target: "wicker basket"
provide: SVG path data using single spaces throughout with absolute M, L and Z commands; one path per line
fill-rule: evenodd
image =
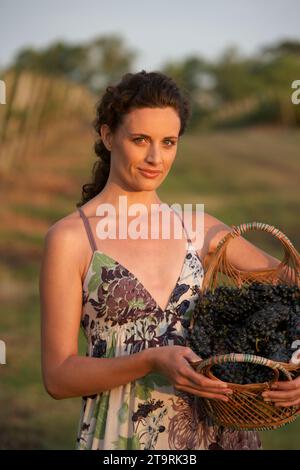
M 300 286 L 300 255 L 286 236 L 275 227 L 262 223 L 254 222 L 232 227 L 232 230 L 220 241 L 206 270 L 203 281 L 201 291 L 204 292 L 215 289 L 217 285 L 232 285 L 239 288 L 243 285 L 254 282 L 258 282 L 275 284 L 282 283 Z M 238 384 L 227 382 L 233 392 L 228 402 L 215 399 L 199 398 L 208 414 L 216 424 L 232 429 L 263 430 L 277 429 L 291 422 L 300 415 L 300 406 L 276 407 L 270 402 L 265 402 L 261 395 L 263 391 L 269 389 L 274 382 L 278 380 L 280 371 L 287 380 L 293 380 L 293 372 L 300 370 L 300 365 L 292 363 L 279 362 L 255 355 L 240 353 L 216 355 L 207 359 L 190 363 L 196 371 L 211 379 L 219 381 L 214 375 L 211 369 L 216 364 L 222 364 L 230 362 L 246 362 L 269 367 L 275 372 L 272 381 L 262 383 L 244 384 Z M 243 271 L 239 270 L 229 263 L 226 254 L 226 249 L 231 239 L 239 236 L 250 230 L 260 230 L 268 232 L 280 240 L 284 248 L 284 259 L 277 267 L 258 271 Z M 189 328 L 192 329 L 194 324 L 193 316 Z

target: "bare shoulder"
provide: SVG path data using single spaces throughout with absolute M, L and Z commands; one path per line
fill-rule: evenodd
M 45 235 L 44 242 L 44 257 L 54 257 L 68 263 L 72 267 L 77 266 L 80 271 L 83 262 L 82 257 L 83 231 L 82 220 L 77 210 L 72 213 L 67 215 L 51 225 Z
M 66 243 L 71 242 L 76 243 L 79 233 L 79 228 L 80 216 L 74 212 L 69 214 L 55 222 L 53 225 L 51 225 L 46 233 L 45 238 L 48 241 L 61 241 L 62 243 Z

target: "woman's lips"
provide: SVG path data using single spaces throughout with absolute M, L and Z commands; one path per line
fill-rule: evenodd
M 148 178 L 155 178 L 162 172 L 158 171 L 154 171 L 139 169 L 139 170 L 143 175 L 144 176 Z

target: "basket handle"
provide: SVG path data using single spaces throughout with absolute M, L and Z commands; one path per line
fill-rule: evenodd
M 225 235 L 219 242 L 214 252 L 204 277 L 202 285 L 202 292 L 211 287 L 214 288 L 217 284 L 217 276 L 220 271 L 228 275 L 233 280 L 236 285 L 240 287 L 244 280 L 253 281 L 258 281 L 262 279 L 264 282 L 269 281 L 273 281 L 276 279 L 288 281 L 285 280 L 290 279 L 292 284 L 297 284 L 300 288 L 300 255 L 286 235 L 274 226 L 259 222 L 251 222 L 238 225 L 231 225 L 232 230 Z M 246 271 L 240 270 L 233 266 L 228 260 L 226 249 L 231 240 L 251 230 L 259 230 L 269 233 L 279 240 L 283 246 L 284 250 L 284 257 L 280 264 L 275 268 L 267 268 L 263 270 L 255 271 Z
M 219 380 L 214 376 L 210 370 L 213 366 L 217 364 L 221 365 L 230 362 L 248 363 L 257 364 L 261 365 L 266 366 L 274 370 L 275 374 L 275 378 L 270 382 L 272 383 L 278 379 L 280 370 L 286 377 L 289 381 L 293 380 L 293 376 L 289 371 L 295 370 L 299 368 L 299 366 L 288 364 L 289 370 L 285 367 L 283 363 L 277 362 L 264 357 L 249 354 L 235 353 L 228 354 L 211 356 L 210 358 L 203 360 L 194 361 L 190 363 L 193 368 L 199 372 L 216 379 Z

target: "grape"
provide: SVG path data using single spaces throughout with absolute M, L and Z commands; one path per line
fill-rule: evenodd
M 188 343 L 195 352 L 204 359 L 208 358 L 214 355 L 230 353 L 244 353 L 257 355 L 281 362 L 289 362 L 294 351 L 292 347 L 292 342 L 300 338 L 300 290 L 298 286 L 291 286 L 283 284 L 265 284 L 258 282 L 254 282 L 248 286 L 236 287 L 219 286 L 213 290 L 209 290 L 204 293 L 200 292 L 194 308 L 194 328 L 188 332 Z M 220 365 L 214 365 L 213 370 L 214 375 L 222 380 L 241 384 L 250 383 L 258 383 L 271 380 L 274 376 L 274 372 L 268 367 L 255 364 L 243 363 L 228 363 Z M 300 375 L 300 370 L 295 372 L 295 376 Z

